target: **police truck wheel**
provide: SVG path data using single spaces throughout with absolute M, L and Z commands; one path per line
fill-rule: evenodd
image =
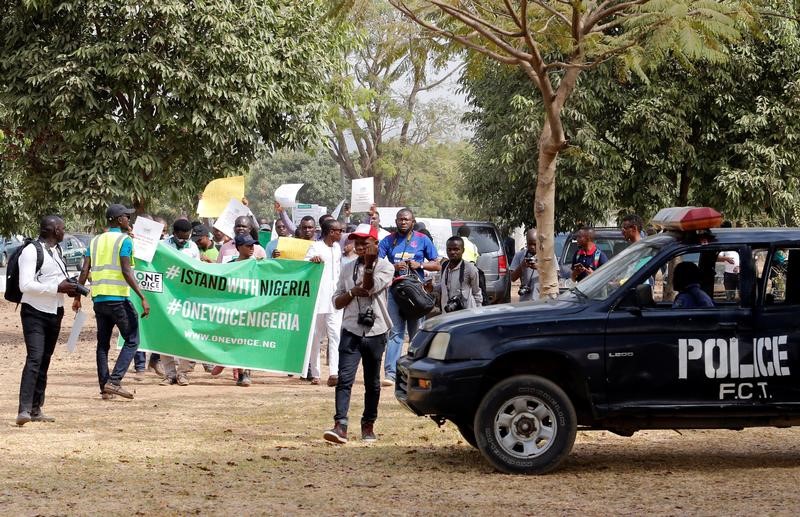
M 577 422 L 574 408 L 568 397 L 560 387 L 545 378 L 531 375 L 521 375 L 509 378 L 497 384 L 484 397 L 477 410 L 474 423 L 475 436 L 478 448 L 494 467 L 503 472 L 513 474 L 541 474 L 557 468 L 570 452 L 575 439 Z

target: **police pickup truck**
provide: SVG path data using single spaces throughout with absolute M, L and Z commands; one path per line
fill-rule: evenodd
M 800 425 L 800 229 L 722 229 L 720 214 L 709 208 L 680 207 L 661 210 L 652 222 L 665 230 L 630 246 L 581 282 L 555 299 L 461 311 L 428 320 L 399 361 L 395 397 L 414 414 L 428 416 L 441 425 L 448 419 L 500 472 L 538 474 L 555 469 L 571 451 L 577 430 L 606 430 L 628 437 L 640 429 L 702 428 L 739 429 L 756 426 L 785 426 Z M 685 302 L 693 293 L 701 302 Z M 720 264 L 725 268 L 724 282 L 720 281 Z

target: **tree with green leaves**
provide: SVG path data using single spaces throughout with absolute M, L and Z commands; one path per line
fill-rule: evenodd
M 568 0 L 553 2 L 546 0 L 388 0 L 403 14 L 431 32 L 434 37 L 449 40 L 498 62 L 519 68 L 541 96 L 543 112 L 537 147 L 536 175 L 537 181 L 533 209 L 538 229 L 538 255 L 545 261 L 552 260 L 554 243 L 556 166 L 558 157 L 568 144 L 562 116 L 581 74 L 612 60 L 644 77 L 649 64 L 669 55 L 687 62 L 702 58 L 712 63 L 724 61 L 727 56 L 724 45 L 741 37 L 737 21 L 749 17 L 742 8 L 744 1 L 680 0 Z M 542 296 L 553 296 L 559 292 L 555 272 L 545 262 L 540 280 Z
M 648 81 L 622 80 L 613 62 L 599 66 L 589 79 L 582 79 L 562 117 L 571 144 L 561 153 L 556 206 L 556 228 L 573 229 L 577 223 L 605 220 L 608 214 L 634 212 L 648 217 L 664 206 L 702 205 L 715 207 L 740 225 L 797 225 L 800 202 L 800 151 L 795 144 L 800 137 L 800 24 L 783 17 L 766 17 L 758 34 L 745 34 L 743 40 L 731 46 L 729 61 L 711 66 L 706 63 L 687 64 L 668 59 L 648 73 Z M 532 223 L 527 198 L 535 190 L 535 179 L 529 172 L 535 165 L 535 137 L 540 129 L 535 116 L 541 112 L 541 98 L 531 91 L 522 72 L 483 60 L 461 79 L 473 108 L 467 116 L 475 126 L 475 159 L 467 164 L 469 197 L 482 208 L 511 225 Z M 791 16 L 796 7 L 784 5 L 784 12 Z
M 2 165 L 19 170 L 26 199 L 48 209 L 66 209 L 98 217 L 107 203 L 116 199 L 132 202 L 141 212 L 156 195 L 168 199 L 196 195 L 210 179 L 243 172 L 260 148 L 299 147 L 318 140 L 328 102 L 339 94 L 338 84 L 330 79 L 340 74 L 347 33 L 341 19 L 331 14 L 331 2 L 316 0 L 289 3 L 276 0 L 219 0 L 188 3 L 182 0 L 8 0 L 0 18 L 0 104 L 6 109 L 0 122 L 6 133 L 20 133 L 31 143 L 24 153 Z
M 440 86 L 457 72 L 454 67 L 446 71 L 448 55 L 419 28 L 387 5 L 371 0 L 354 0 L 350 10 L 351 25 L 354 29 L 356 42 L 349 48 L 346 58 L 348 69 L 342 81 L 351 84 L 352 94 L 345 102 L 332 103 L 328 118 L 328 151 L 341 168 L 343 177 L 349 180 L 365 177 L 375 177 L 377 204 L 389 206 L 404 202 L 411 190 L 408 186 L 414 175 L 391 159 L 398 153 L 414 152 L 409 148 L 443 140 L 459 123 L 459 115 L 450 104 L 440 101 L 423 101 L 422 96 Z

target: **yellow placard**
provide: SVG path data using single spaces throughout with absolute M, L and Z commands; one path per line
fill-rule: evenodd
M 197 212 L 200 217 L 210 217 L 217 218 L 225 209 L 231 199 L 241 200 L 244 196 L 245 179 L 244 176 L 229 177 L 217 179 L 208 183 L 198 204 Z
M 277 249 L 280 253 L 279 258 L 283 259 L 304 260 L 312 241 L 308 240 L 288 237 L 279 237 L 278 240 Z

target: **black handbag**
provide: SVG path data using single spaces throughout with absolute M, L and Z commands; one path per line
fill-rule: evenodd
M 409 275 L 395 278 L 390 289 L 396 303 L 404 319 L 411 320 L 418 319 L 426 315 L 433 309 L 435 302 L 433 296 L 426 292 L 420 279 L 414 272 Z

